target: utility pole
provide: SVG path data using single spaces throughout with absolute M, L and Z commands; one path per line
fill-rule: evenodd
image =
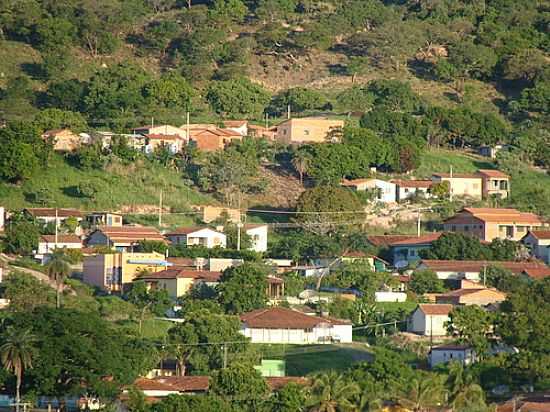
M 158 222 L 159 228 L 161 227 L 162 223 L 162 214 L 163 192 L 161 188 L 159 199 L 159 207 L 158 218 Z
M 241 228 L 243 225 L 241 221 L 239 221 L 237 225 L 237 250 L 240 251 L 241 245 Z
M 190 112 L 188 111 L 186 115 L 186 128 L 187 140 L 189 144 L 190 136 Z
M 151 128 L 154 128 L 154 117 L 151 117 Z
M 417 211 L 417 237 L 420 237 L 421 233 L 421 213 L 419 208 Z
M 265 116 L 265 128 L 268 129 L 269 127 L 269 115 L 266 111 Z
M 290 119 L 291 117 L 291 106 L 292 105 L 288 104 L 287 109 L 287 119 Z
M 57 249 L 58 239 L 58 210 L 59 209 L 55 208 L 55 233 L 54 248 Z
M 450 200 L 452 203 L 453 199 L 453 188 L 452 184 L 453 180 L 453 168 L 451 164 L 450 169 L 450 177 L 449 182 L 450 186 L 449 188 Z
M 222 349 L 223 347 L 223 369 L 226 369 L 227 367 L 227 354 L 228 356 L 227 348 L 227 344 L 223 344 Z

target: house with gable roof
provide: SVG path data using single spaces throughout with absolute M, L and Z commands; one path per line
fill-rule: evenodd
M 227 238 L 225 234 L 219 231 L 206 227 L 183 227 L 166 234 L 165 236 L 173 245 L 198 246 L 202 246 L 208 248 L 221 247 L 226 249 L 227 243 Z
M 530 230 L 520 241 L 527 246 L 530 250 L 532 255 L 550 265 L 550 228 L 547 230 Z
M 90 246 L 106 246 L 114 249 L 120 252 L 132 251 L 142 241 L 154 241 L 165 242 L 165 240 L 161 233 L 156 228 L 141 226 L 126 226 L 100 226 L 88 236 L 87 245 Z
M 454 306 L 450 304 L 419 304 L 415 311 L 410 315 L 408 323 L 408 331 L 422 335 L 429 336 L 445 336 L 447 330 L 445 325 L 450 319 L 449 314 L 453 309 Z

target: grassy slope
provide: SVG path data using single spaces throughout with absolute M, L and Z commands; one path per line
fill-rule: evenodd
M 178 173 L 156 165 L 139 162 L 129 166 L 116 165 L 105 171 L 101 170 L 84 171 L 72 166 L 59 155 L 55 155 L 48 169 L 20 186 L 0 183 L 0 203 L 7 208 L 14 209 L 37 205 L 32 203 L 32 194 L 41 188 L 48 188 L 51 193 L 50 205 L 60 207 L 75 207 L 88 210 L 97 209 L 118 209 L 123 206 L 150 205 L 158 205 L 160 189 L 163 189 L 164 205 L 179 210 L 187 210 L 190 205 L 215 203 L 211 198 L 198 192 L 186 185 Z M 84 182 L 91 182 L 100 189 L 94 200 L 79 197 L 76 193 L 77 186 Z

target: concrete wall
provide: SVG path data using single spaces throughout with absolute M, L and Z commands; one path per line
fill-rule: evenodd
M 407 298 L 407 294 L 402 292 L 375 292 L 375 298 L 376 302 L 405 302 Z
M 438 350 L 434 348 L 429 355 L 429 359 L 430 367 L 434 368 L 433 367 L 439 364 L 446 363 L 453 361 L 457 361 L 464 365 L 468 365 L 474 362 L 475 355 L 472 349 L 468 349 L 452 350 L 453 349 Z
M 267 224 L 266 226 L 262 226 L 246 230 L 246 234 L 250 236 L 252 240 L 252 246 L 250 249 L 257 252 L 263 252 L 267 251 L 268 237 L 268 229 Z
M 288 144 L 293 143 L 322 143 L 327 142 L 327 135 L 332 128 L 344 128 L 344 121 L 340 120 L 305 118 L 301 119 L 297 118 L 288 120 L 278 125 L 276 138 L 279 142 Z
M 434 177 L 432 180 L 436 183 L 445 181 L 449 181 L 451 191 L 454 196 L 466 196 L 478 199 L 482 199 L 482 180 L 480 177 L 476 178 L 465 178 L 453 177 L 452 179 L 449 177 Z
M 425 315 L 420 309 L 416 309 L 411 318 L 409 324 L 409 330 L 412 332 L 427 336 L 431 335 L 436 336 L 446 336 L 446 327 L 444 326 L 445 322 L 450 320 L 447 315 Z

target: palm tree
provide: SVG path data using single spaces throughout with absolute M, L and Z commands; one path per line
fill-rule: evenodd
M 61 291 L 66 278 L 68 277 L 71 272 L 71 268 L 64 255 L 60 253 L 54 253 L 47 267 L 47 273 L 50 278 L 55 281 L 56 285 L 56 307 L 60 309 L 61 303 Z
M 300 183 L 303 184 L 303 177 L 304 173 L 306 173 L 309 167 L 310 162 L 310 158 L 302 152 L 298 152 L 293 156 L 291 161 L 293 166 L 298 173 L 300 178 Z
M 35 338 L 29 329 L 19 330 L 12 328 L 8 328 L 3 338 L 3 343 L 0 347 L 0 358 L 3 366 L 6 370 L 14 373 L 16 377 L 16 411 L 19 412 L 20 396 L 20 389 L 24 370 L 32 368 L 32 359 L 34 351 L 33 345 Z
M 400 405 L 415 412 L 423 412 L 429 409 L 428 408 L 437 406 L 441 404 L 443 400 L 445 392 L 442 381 L 437 375 L 433 377 L 423 377 L 413 379 L 407 392 L 405 392 L 400 396 L 399 401 Z
M 447 379 L 447 384 L 449 388 L 450 400 L 454 410 L 463 411 L 478 409 L 482 410 L 486 408 L 485 397 L 484 391 L 478 384 L 474 382 L 472 375 L 468 372 L 460 362 L 452 362 L 449 367 L 449 375 Z
M 360 389 L 358 385 L 346 379 L 341 375 L 333 371 L 320 374 L 315 377 L 311 388 L 312 400 L 309 411 L 314 412 L 340 412 L 352 410 L 354 407 L 354 400 L 360 393 Z

